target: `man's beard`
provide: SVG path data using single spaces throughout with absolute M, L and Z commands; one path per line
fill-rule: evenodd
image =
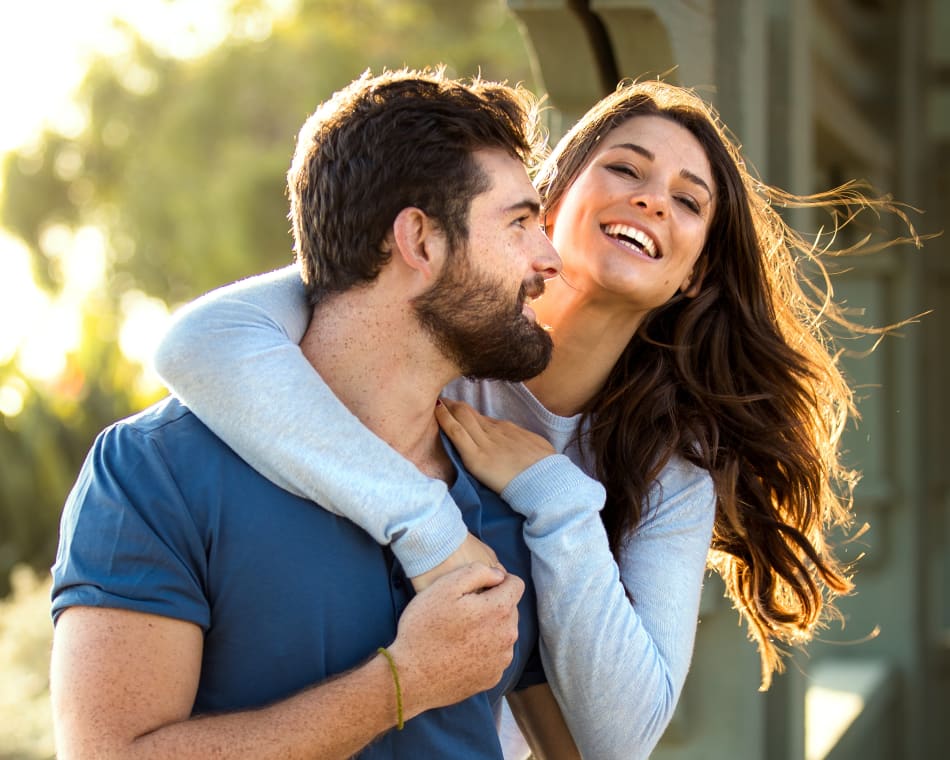
M 413 304 L 420 322 L 446 356 L 457 364 L 462 375 L 470 378 L 489 379 L 517 382 L 536 376 L 548 365 L 553 347 L 552 339 L 541 326 L 524 315 L 522 308 L 529 291 L 535 296 L 543 292 L 544 280 L 539 274 L 532 282 L 523 284 L 514 303 L 501 281 L 475 271 L 471 264 L 468 252 L 463 250 L 447 261 L 442 273 L 428 291 L 415 298 Z

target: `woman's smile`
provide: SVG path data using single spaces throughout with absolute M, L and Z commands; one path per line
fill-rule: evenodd
M 611 293 L 624 299 L 628 306 L 644 313 L 668 301 L 678 291 L 686 291 L 695 264 L 702 251 L 715 208 L 715 185 L 707 156 L 696 138 L 686 129 L 666 117 L 642 116 L 630 119 L 608 133 L 550 215 L 553 223 L 552 239 L 564 262 L 564 277 L 571 286 L 592 296 Z

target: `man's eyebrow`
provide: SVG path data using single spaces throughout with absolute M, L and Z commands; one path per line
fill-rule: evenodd
M 534 215 L 539 217 L 541 210 L 541 205 L 539 201 L 532 199 L 525 199 L 515 203 L 503 209 L 503 213 L 506 214 L 513 213 L 519 211 L 528 211 Z
M 632 143 L 622 143 L 611 146 L 614 148 L 626 149 L 634 152 L 642 156 L 650 161 L 654 161 L 655 157 L 654 153 L 642 146 Z M 713 194 L 707 182 L 697 175 L 687 169 L 681 169 L 680 176 L 701 187 L 706 191 L 711 199 Z

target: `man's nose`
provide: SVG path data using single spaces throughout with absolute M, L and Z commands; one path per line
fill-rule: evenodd
M 547 236 L 542 230 L 539 234 L 540 239 L 538 244 L 538 248 L 533 259 L 532 266 L 533 271 L 539 274 L 545 279 L 549 279 L 558 275 L 562 268 L 562 262 L 560 256 Z

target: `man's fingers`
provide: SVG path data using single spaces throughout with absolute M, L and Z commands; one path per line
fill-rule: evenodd
M 525 585 L 521 578 L 512 574 L 506 574 L 502 582 L 481 592 L 486 601 L 490 601 L 508 607 L 514 608 L 520 600 L 525 590 Z
M 493 550 L 469 532 L 460 546 L 441 563 L 432 569 L 411 578 L 412 583 L 416 591 L 419 592 L 431 585 L 436 579 L 471 563 L 481 563 L 490 567 L 504 569 Z
M 461 595 L 473 593 L 502 584 L 506 579 L 506 574 L 502 569 L 490 567 L 480 562 L 473 562 L 438 579 L 454 585 L 456 594 Z

